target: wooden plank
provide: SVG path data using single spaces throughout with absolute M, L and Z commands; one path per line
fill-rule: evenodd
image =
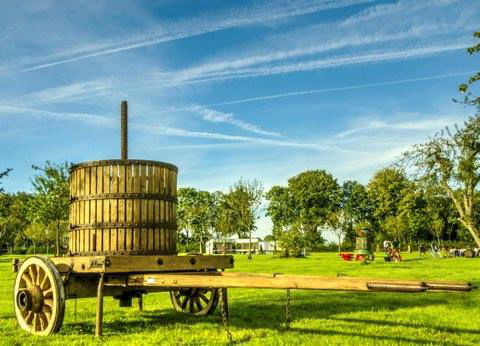
M 158 179 L 159 187 L 159 192 L 163 194 L 164 192 L 165 194 L 165 170 L 163 167 L 159 167 L 159 181 Z
M 160 230 L 158 228 L 154 228 L 153 230 L 154 238 L 154 249 L 158 251 L 161 250 L 160 243 Z
M 374 282 L 376 280 L 366 279 L 334 278 L 294 275 L 264 275 L 256 274 L 212 272 L 203 274 L 135 274 L 129 275 L 128 282 L 129 286 L 183 287 L 222 288 L 245 288 L 268 289 L 291 289 L 314 290 L 369 291 L 371 289 L 369 284 L 373 284 L 379 287 L 383 284 L 386 287 L 396 287 L 398 291 L 411 292 L 418 292 L 427 290 L 426 284 L 421 281 L 400 281 L 394 284 L 382 281 Z
M 149 228 L 148 231 L 148 236 L 147 240 L 148 248 L 149 251 L 155 250 L 154 235 L 154 230 L 153 228 Z
M 126 236 L 125 247 L 127 251 L 129 251 L 133 250 L 133 229 L 129 228 L 124 232 L 126 232 Z
M 178 256 L 170 255 L 148 256 L 140 256 L 116 255 L 114 256 L 88 256 L 58 257 L 52 258 L 55 264 L 67 264 L 73 267 L 73 272 L 78 273 L 98 273 L 102 272 L 111 273 L 151 272 L 174 271 L 191 271 L 212 269 L 224 269 L 233 268 L 232 256 L 228 255 L 206 255 Z M 91 265 L 91 260 L 98 263 L 107 260 L 111 263 L 108 267 L 95 267 Z M 85 266 L 83 269 L 82 264 Z
M 133 251 L 138 251 L 141 249 L 140 236 L 140 229 L 138 228 L 134 228 L 133 231 Z

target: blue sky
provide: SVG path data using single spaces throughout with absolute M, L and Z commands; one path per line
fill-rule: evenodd
M 4 3 L 0 16 L 0 167 L 15 169 L 3 183 L 8 191 L 30 190 L 31 164 L 40 164 L 46 160 L 75 162 L 119 157 L 118 119 L 120 100 L 128 99 L 130 111 L 130 157 L 170 162 L 180 167 L 179 185 L 211 190 L 225 190 L 241 177 L 260 180 L 267 189 L 306 169 L 327 169 L 341 181 L 352 178 L 365 183 L 376 170 L 392 162 L 401 152 L 447 125 L 460 122 L 473 111 L 452 102 L 452 97 L 458 97 L 457 86 L 479 68 L 478 58 L 467 55 L 465 48 L 473 43 L 472 33 L 480 28 L 480 2 L 471 0 L 376 1 L 363 0 L 179 1 L 37 1 Z M 269 222 L 263 217 L 258 224 L 261 235 L 268 231 Z

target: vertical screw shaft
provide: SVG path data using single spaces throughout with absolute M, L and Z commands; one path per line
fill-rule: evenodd
M 128 158 L 128 106 L 127 101 L 122 101 L 121 104 L 121 159 L 123 160 L 127 160 Z

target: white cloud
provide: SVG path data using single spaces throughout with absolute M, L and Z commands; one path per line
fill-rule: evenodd
M 348 64 L 382 61 L 402 58 L 415 57 L 427 54 L 436 54 L 453 49 L 460 49 L 468 46 L 466 39 L 471 37 L 471 31 L 477 28 L 477 21 L 480 9 L 469 3 L 455 4 L 459 1 L 448 0 L 442 1 L 431 0 L 419 2 L 411 1 L 400 1 L 396 3 L 374 6 L 337 22 L 313 25 L 283 34 L 279 34 L 259 42 L 243 51 L 234 50 L 227 55 L 199 65 L 178 71 L 159 73 L 160 80 L 168 79 L 170 84 L 175 85 L 199 82 L 209 82 L 237 78 L 253 77 L 273 74 L 294 72 L 320 68 L 342 66 Z M 360 48 L 364 48 L 361 53 L 351 53 L 344 55 L 329 56 L 305 62 L 292 61 L 345 48 Z M 394 42 L 396 48 L 384 55 L 378 54 Z M 375 44 L 380 45 L 381 51 L 375 51 Z M 425 11 L 433 12 L 429 17 L 424 16 Z M 440 41 L 444 44 L 431 44 Z
M 58 120 L 81 121 L 94 125 L 111 126 L 113 123 L 113 119 L 99 115 L 84 113 L 60 112 L 55 112 L 30 108 L 20 107 L 16 107 L 5 105 L 0 105 L 0 114 L 11 115 L 13 114 L 23 116 L 31 116 L 56 119 Z
M 267 131 L 262 129 L 258 126 L 244 121 L 236 118 L 233 113 L 226 113 L 218 111 L 202 106 L 196 104 L 186 108 L 186 110 L 200 114 L 203 120 L 215 123 L 225 123 L 233 125 L 241 129 L 258 134 L 263 135 L 279 137 L 281 136 L 278 132 Z
M 266 76 L 289 73 L 299 72 L 358 64 L 374 63 L 404 59 L 414 58 L 442 53 L 455 50 L 464 49 L 471 45 L 470 40 L 462 40 L 460 41 L 428 46 L 397 50 L 385 51 L 384 50 L 372 53 L 336 56 L 303 62 L 287 63 L 271 66 L 243 69 L 207 74 L 199 78 L 181 82 L 176 81 L 176 77 L 173 77 L 173 85 L 178 84 L 185 84 L 211 82 L 217 81 Z
M 30 59 L 15 65 L 18 67 L 29 66 L 20 70 L 24 72 L 41 69 L 58 65 L 90 58 L 158 44 L 218 31 L 234 27 L 255 24 L 337 8 L 345 7 L 357 4 L 371 2 L 375 0 L 340 0 L 332 1 L 328 0 L 318 1 L 299 0 L 295 1 L 276 0 L 258 4 L 250 8 L 242 8 L 222 13 L 215 13 L 191 19 L 183 19 L 176 22 L 166 23 L 143 33 L 96 43 L 65 50 L 48 55 Z
M 416 114 L 413 116 L 417 119 L 412 119 L 408 121 L 399 121 L 395 122 L 382 120 L 379 119 L 369 120 L 359 126 L 342 132 L 337 134 L 337 137 L 342 138 L 361 132 L 380 130 L 401 130 L 424 131 L 434 132 L 440 130 L 446 126 L 451 125 L 457 121 L 458 121 L 462 118 L 456 117 L 437 117 L 428 119 L 424 119 L 420 114 Z

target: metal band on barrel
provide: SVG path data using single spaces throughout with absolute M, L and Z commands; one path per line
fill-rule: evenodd
M 106 193 L 102 194 L 96 194 L 76 196 L 71 197 L 70 200 L 72 202 L 79 200 L 95 200 L 116 199 L 122 199 L 133 200 L 137 199 L 156 200 L 164 201 L 177 202 L 177 198 L 170 194 L 143 193 Z
M 110 223 L 104 222 L 102 223 L 76 224 L 70 225 L 70 230 L 85 229 L 99 229 L 122 228 L 158 228 L 173 229 L 173 230 L 177 229 L 177 224 L 169 222 L 128 222 Z
M 178 172 L 178 168 L 174 165 L 169 163 L 159 161 L 147 160 L 134 160 L 130 159 L 126 160 L 116 159 L 110 160 L 104 160 L 88 161 L 72 165 L 71 170 L 72 171 L 78 168 L 89 167 L 101 166 L 114 165 L 126 166 L 131 165 L 137 165 L 154 166 L 171 169 Z

